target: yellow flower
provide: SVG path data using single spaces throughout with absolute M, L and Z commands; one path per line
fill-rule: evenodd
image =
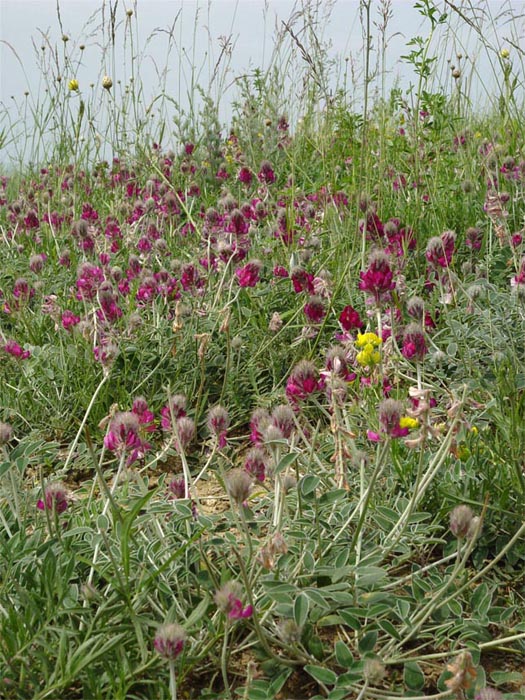
M 404 416 L 400 418 L 399 424 L 401 428 L 406 428 L 410 429 L 410 430 L 418 427 L 419 423 L 420 422 L 416 419 L 408 416 Z
M 361 352 L 357 354 L 356 359 L 359 364 L 364 367 L 369 366 L 369 367 L 380 363 L 380 353 L 374 349 L 373 344 L 368 344 Z
M 79 84 L 78 80 L 74 79 L 71 79 L 68 84 L 68 87 L 70 91 L 75 92 L 79 90 Z
M 505 48 L 501 50 L 500 53 L 501 58 L 506 59 L 509 57 L 510 53 L 509 49 Z
M 113 82 L 110 76 L 106 75 L 102 78 L 102 87 L 107 90 L 110 90 L 113 84 Z
M 363 348 L 370 344 L 373 347 L 377 347 L 382 343 L 382 339 L 373 332 L 370 332 L 362 334 L 360 332 L 357 339 L 355 343 L 358 348 Z

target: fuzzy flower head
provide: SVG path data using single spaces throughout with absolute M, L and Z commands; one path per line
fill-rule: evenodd
M 226 489 L 231 499 L 239 505 L 241 505 L 246 502 L 250 494 L 253 481 L 249 473 L 243 469 L 235 468 L 228 473 L 225 480 Z
M 250 604 L 243 608 L 242 598 L 242 587 L 237 581 L 229 581 L 216 591 L 214 598 L 216 604 L 219 609 L 227 615 L 229 619 L 240 619 L 250 617 L 253 613 L 253 608 Z
M 364 271 L 360 273 L 359 289 L 369 293 L 376 306 L 380 306 L 382 302 L 388 299 L 391 291 L 395 288 L 395 284 L 391 267 L 388 255 L 382 251 L 375 251 L 370 255 L 368 268 Z
M 301 360 L 294 368 L 291 373 L 286 386 L 286 395 L 291 402 L 295 403 L 299 400 L 304 400 L 311 394 L 317 391 L 319 388 L 318 374 L 314 364 L 307 360 Z
M 422 361 L 428 350 L 424 332 L 422 326 L 416 322 L 408 325 L 405 330 L 403 338 L 402 353 L 405 358 L 418 362 Z
M 461 651 L 454 661 L 447 665 L 447 669 L 453 676 L 445 681 L 445 684 L 450 691 L 457 692 L 469 689 L 477 676 L 477 672 L 473 662 L 471 653 L 467 651 Z
M 326 314 L 326 311 L 322 300 L 318 295 L 313 295 L 309 297 L 308 302 L 304 305 L 303 310 L 306 316 L 308 321 L 312 324 L 319 324 L 322 320 Z
M 386 399 L 379 405 L 379 422 L 382 434 L 390 438 L 398 438 L 407 436 L 410 430 L 416 428 L 419 424 L 417 419 L 403 415 L 403 406 L 402 402 L 394 399 Z M 382 438 L 374 432 L 368 431 L 368 438 L 374 441 L 378 441 Z
M 142 440 L 140 433 L 140 419 L 138 415 L 130 410 L 117 413 L 110 423 L 109 429 L 104 439 L 104 446 L 118 456 L 120 456 L 124 453 L 128 453 L 128 465 L 144 456 L 147 449 L 151 446 Z
M 12 427 L 9 423 L 0 422 L 0 446 L 7 444 L 11 441 L 13 433 Z
M 466 505 L 458 505 L 450 512 L 450 529 L 451 531 L 457 539 L 464 539 L 470 535 L 477 525 L 477 520 L 474 516 L 472 509 Z
M 426 258 L 433 268 L 437 269 L 442 268 L 446 268 L 450 265 L 455 248 L 456 239 L 456 235 L 454 231 L 447 230 L 439 236 L 431 238 L 428 242 L 425 254 Z
M 161 426 L 164 430 L 168 431 L 172 430 L 173 422 L 177 420 L 177 419 L 186 415 L 186 397 L 181 394 L 175 394 L 169 398 L 168 404 L 161 409 Z
M 172 661 L 176 659 L 182 651 L 187 637 L 185 630 L 180 625 L 173 623 L 168 623 L 159 628 L 154 638 L 154 647 L 161 657 Z
M 268 461 L 268 457 L 265 451 L 259 447 L 253 447 L 247 452 L 244 464 L 244 468 L 246 472 L 260 482 L 263 482 L 265 478 Z
M 227 411 L 223 406 L 217 405 L 209 410 L 207 418 L 207 425 L 209 432 L 217 438 L 218 445 L 222 450 L 226 445 L 226 440 L 227 430 L 229 426 L 229 416 Z
M 69 503 L 69 494 L 65 486 L 61 482 L 56 482 L 46 486 L 44 490 L 44 498 L 37 501 L 37 509 L 55 512 L 59 514 L 63 513 L 67 508 Z
M 346 305 L 339 316 L 339 321 L 344 330 L 348 331 L 356 329 L 361 329 L 364 325 L 358 313 L 351 305 Z
M 255 287 L 260 278 L 260 271 L 262 267 L 262 262 L 255 260 L 248 263 L 242 267 L 237 269 L 235 272 L 240 287 Z

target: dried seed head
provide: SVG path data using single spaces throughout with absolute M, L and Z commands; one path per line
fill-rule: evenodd
M 380 659 L 376 658 L 366 658 L 364 662 L 363 673 L 365 679 L 371 686 L 378 685 L 383 680 L 386 675 L 386 670 L 384 665 Z
M 450 512 L 450 530 L 458 539 L 462 539 L 468 536 L 470 527 L 473 520 L 473 513 L 470 507 L 466 505 L 458 505 Z
M 296 644 L 301 641 L 302 630 L 293 619 L 283 619 L 277 626 L 277 630 L 280 637 L 284 643 L 290 645 Z
M 12 426 L 4 422 L 0 422 L 0 446 L 9 443 L 12 438 L 12 432 L 13 434 Z
M 232 500 L 240 505 L 248 499 L 252 484 L 252 479 L 248 472 L 242 469 L 237 468 L 232 470 L 226 477 L 226 489 Z

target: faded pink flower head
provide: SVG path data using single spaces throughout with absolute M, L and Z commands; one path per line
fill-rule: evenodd
M 44 510 L 53 511 L 59 514 L 63 513 L 68 507 L 69 499 L 69 494 L 65 486 L 60 482 L 56 482 L 47 485 L 44 490 L 44 498 L 37 501 L 37 509 Z
M 187 637 L 184 628 L 177 624 L 173 623 L 168 623 L 160 627 L 154 637 L 154 648 L 161 656 L 169 660 L 175 660 L 182 651 Z
M 216 591 L 214 598 L 217 606 L 221 611 L 227 614 L 229 619 L 240 619 L 250 617 L 253 613 L 253 608 L 250 604 L 244 607 L 241 599 L 242 593 L 242 586 L 236 581 L 229 581 Z

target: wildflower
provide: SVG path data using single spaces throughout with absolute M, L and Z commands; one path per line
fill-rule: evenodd
M 283 325 L 283 320 L 278 312 L 273 312 L 272 316 L 268 325 L 268 329 L 273 333 L 277 333 L 281 329 Z
M 382 251 L 375 251 L 370 256 L 369 261 L 369 265 L 366 271 L 360 273 L 359 289 L 370 293 L 375 302 L 376 306 L 380 306 L 381 302 L 389 296 L 391 290 L 395 289 L 395 283 L 393 279 L 393 273 L 389 261 L 388 255 Z
M 66 310 L 62 313 L 61 320 L 62 325 L 65 330 L 69 330 L 80 322 L 80 317 L 76 315 L 70 310 Z
M 250 440 L 255 444 L 260 444 L 261 442 L 262 434 L 265 428 L 270 424 L 271 420 L 270 416 L 267 410 L 263 408 L 258 408 L 253 411 L 250 421 Z
M 227 581 L 215 594 L 214 599 L 217 606 L 222 612 L 226 613 L 229 619 L 238 619 L 250 617 L 253 613 L 253 608 L 251 604 L 244 607 L 241 599 L 242 591 L 241 585 L 235 581 Z
M 467 651 L 462 651 L 453 662 L 447 665 L 447 670 L 453 674 L 451 678 L 444 681 L 449 690 L 454 692 L 469 689 L 477 675 L 476 667 L 474 667 L 471 653 Z
M 238 468 L 230 471 L 226 478 L 226 489 L 232 500 L 241 505 L 248 499 L 252 484 L 252 479 L 247 471 Z
M 229 416 L 227 411 L 223 406 L 218 405 L 211 408 L 208 413 L 207 424 L 210 433 L 214 434 L 218 441 L 218 445 L 222 450 L 226 445 L 226 440 L 227 430 L 229 426 Z
M 272 184 L 276 179 L 274 171 L 272 166 L 270 162 L 264 159 L 261 163 L 260 168 L 258 174 L 258 180 L 262 183 Z
M 403 403 L 394 399 L 386 399 L 379 405 L 379 422 L 381 427 L 381 431 L 390 438 L 397 438 L 407 436 L 410 428 L 406 425 L 406 420 L 401 424 L 403 417 Z
M 28 350 L 25 350 L 17 343 L 13 340 L 7 340 L 3 346 L 4 351 L 17 359 L 24 360 L 30 357 L 32 353 Z
M 414 360 L 415 361 L 422 361 L 428 350 L 423 329 L 418 322 L 407 325 L 403 338 L 402 354 L 405 358 Z
M 129 455 L 128 460 L 128 465 L 142 457 L 150 445 L 143 441 L 139 433 L 140 423 L 139 415 L 130 411 L 123 411 L 116 414 L 110 423 L 108 432 L 104 439 L 104 446 L 118 456 L 120 456 L 125 453 Z
M 260 271 L 262 267 L 262 262 L 255 260 L 250 262 L 241 268 L 238 268 L 235 272 L 238 282 L 241 287 L 254 287 L 260 279 Z
M 458 505 L 450 512 L 450 530 L 458 539 L 462 539 L 468 536 L 474 516 L 470 507 L 466 505 Z
M 468 227 L 465 233 L 465 242 L 467 246 L 476 251 L 481 249 L 482 242 L 483 236 L 481 229 L 478 227 Z
M 186 416 L 184 416 L 177 419 L 175 427 L 175 441 L 174 441 L 176 449 L 180 452 L 184 452 L 194 438 L 195 432 L 195 425 L 194 420 Z
M 287 439 L 290 438 L 295 428 L 295 423 L 293 410 L 287 405 L 278 405 L 273 410 L 271 416 L 272 424 L 276 426 L 281 431 L 283 438 Z
M 248 185 L 252 182 L 253 175 L 251 171 L 248 167 L 242 167 L 238 174 L 238 180 L 244 184 Z
M 13 429 L 11 425 L 0 421 L 0 446 L 4 445 L 10 442 L 12 438 Z
M 68 89 L 72 92 L 77 92 L 79 89 L 79 84 L 78 80 L 74 79 L 71 79 L 68 84 Z
M 134 398 L 132 406 L 132 413 L 138 416 L 141 429 L 146 432 L 151 432 L 155 431 L 154 416 L 153 412 L 149 410 L 146 400 L 141 396 Z
M 173 623 L 169 623 L 160 627 L 154 637 L 154 648 L 161 656 L 169 660 L 175 660 L 182 651 L 187 637 L 184 628 L 177 624 Z
M 172 430 L 172 420 L 175 420 L 186 415 L 186 397 L 181 394 L 177 394 L 170 397 L 168 404 L 161 409 L 161 427 L 165 430 Z
M 508 48 L 502 48 L 500 52 L 500 56 L 502 59 L 506 59 L 509 58 L 510 54 L 510 52 Z
M 456 235 L 454 231 L 445 231 L 440 236 L 432 237 L 428 242 L 425 255 L 429 263 L 435 268 L 444 268 L 449 266 L 455 249 Z
M 304 400 L 309 395 L 313 393 L 319 389 L 319 384 L 317 376 L 317 371 L 314 364 L 307 360 L 301 360 L 294 368 L 291 373 L 286 385 L 286 395 L 293 404 L 298 400 Z
M 175 499 L 180 499 L 185 498 L 186 491 L 184 478 L 175 478 L 170 481 L 167 488 L 168 490 L 168 498 Z
M 267 455 L 264 450 L 259 447 L 253 447 L 247 452 L 244 464 L 244 470 L 253 477 L 260 482 L 264 482 L 268 459 Z M 272 428 L 276 426 L 268 426 Z
M 102 83 L 101 83 L 103 88 L 109 91 L 111 88 L 113 84 L 112 78 L 108 75 L 104 75 L 102 79 Z
M 315 296 L 310 296 L 309 300 L 303 308 L 303 310 L 307 318 L 310 323 L 317 324 L 321 322 L 324 317 L 326 313 L 322 300 L 319 296 L 313 295 Z
M 361 329 L 364 325 L 358 313 L 352 306 L 348 305 L 344 307 L 339 316 L 339 321 L 344 330 L 348 331 L 356 329 Z
M 314 293 L 314 287 L 313 283 L 314 277 L 311 273 L 309 273 L 300 266 L 292 268 L 290 276 L 294 290 L 297 294 L 303 291 L 307 291 L 310 295 Z
M 425 308 L 424 307 L 424 301 L 421 297 L 413 296 L 407 301 L 406 306 L 406 310 L 408 315 L 418 321 L 422 321 L 424 317 Z
M 32 272 L 36 274 L 40 273 L 42 271 L 44 263 L 47 258 L 47 254 L 35 254 L 30 257 L 29 262 L 29 267 Z
M 69 495 L 67 490 L 63 484 L 59 482 L 55 482 L 46 486 L 44 490 L 44 498 L 37 501 L 37 508 L 41 510 L 46 510 L 55 512 L 59 514 L 63 513 L 68 507 L 69 499 Z
M 362 367 L 371 367 L 379 363 L 381 359 L 379 351 L 377 349 L 382 342 L 382 339 L 373 332 L 369 332 L 363 334 L 359 333 L 355 345 L 361 351 L 356 355 L 356 360 Z

